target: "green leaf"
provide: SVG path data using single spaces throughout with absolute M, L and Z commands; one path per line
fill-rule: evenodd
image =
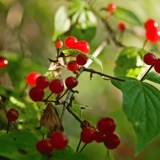
M 61 160 L 92 160 L 90 158 L 80 153 L 76 153 L 69 155 L 66 157 Z
M 125 113 L 132 124 L 133 124 L 137 140 L 136 149 L 136 154 L 140 153 L 145 146 L 156 136 L 160 133 L 160 108 L 159 103 L 160 95 L 160 91 L 151 85 L 147 83 L 135 80 L 127 80 L 121 84 L 121 90 L 123 93 L 123 104 L 122 106 Z
M 54 41 L 56 41 L 58 37 L 64 33 L 69 30 L 70 26 L 70 20 L 69 20 L 65 6 L 61 6 L 57 11 L 54 18 L 54 33 L 52 39 Z
M 149 72 L 145 77 L 144 79 L 146 79 L 156 83 L 160 84 L 160 74 L 159 74 L 154 71 L 153 72 Z
M 86 54 L 83 52 L 79 50 L 73 49 L 66 49 L 62 51 L 63 56 L 68 57 L 73 56 L 71 57 L 75 57 L 79 54 L 84 54 L 88 57 L 87 58 L 91 59 L 92 61 L 100 66 L 103 73 L 103 66 L 101 61 L 97 58 L 92 56 L 93 55 L 87 54 Z
M 36 144 L 38 140 L 36 136 L 33 133 L 24 131 L 21 131 L 17 132 L 12 132 L 8 134 L 6 134 L 2 136 L 0 136 L 0 140 L 1 144 L 7 144 L 2 146 L 4 147 L 0 147 L 0 155 L 5 157 L 8 158 L 15 160 L 26 160 L 30 159 L 39 160 L 41 156 L 41 155 L 36 149 Z
M 67 146 L 62 150 L 54 150 L 53 154 L 53 158 L 59 160 L 59 159 L 63 159 L 63 158 L 68 156 L 76 152 L 69 146 Z
M 127 22 L 133 24 L 137 25 L 142 26 L 143 24 L 139 18 L 131 11 L 127 9 L 119 7 L 117 7 L 115 11 L 114 10 L 113 15 L 119 19 Z
M 115 76 L 124 76 L 136 78 L 139 78 L 140 73 L 141 73 L 144 66 L 144 64 L 142 60 L 142 55 L 147 52 L 138 48 L 132 47 L 127 47 L 123 49 L 119 54 L 117 58 L 115 64 L 116 62 L 116 65 L 114 69 L 114 72 Z

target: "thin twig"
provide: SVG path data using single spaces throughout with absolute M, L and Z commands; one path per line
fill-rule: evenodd
M 145 77 L 152 68 L 154 65 L 151 65 L 150 67 L 141 79 L 140 81 L 143 81 Z
M 79 152 L 79 153 L 83 151 L 83 150 L 87 145 L 87 143 L 84 144 L 84 145 Z
M 76 151 L 77 152 L 78 152 L 81 142 L 82 142 L 80 138 Z

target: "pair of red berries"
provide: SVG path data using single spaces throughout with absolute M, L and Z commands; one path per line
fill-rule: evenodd
M 44 76 L 39 76 L 36 80 L 36 86 L 30 89 L 29 94 L 30 98 L 34 101 L 41 101 L 43 99 L 44 95 L 44 89 L 48 87 L 50 88 L 48 89 L 50 89 L 52 93 L 57 94 L 61 94 L 63 91 L 65 87 L 64 84 L 63 80 L 58 78 L 53 79 L 50 83 L 48 79 L 48 78 Z M 77 78 L 70 76 L 71 77 L 67 77 L 65 81 L 65 84 L 68 89 L 71 89 L 77 86 L 78 85 L 78 81 Z
M 67 145 L 68 143 L 68 139 L 66 135 L 62 132 L 56 132 L 51 136 L 50 140 L 46 139 L 42 140 L 37 143 L 36 147 L 39 152 L 44 155 L 47 155 L 52 153 L 53 149 L 60 150 L 64 149 Z
M 144 26 L 146 30 L 146 39 L 151 42 L 154 43 L 156 43 L 159 39 L 160 41 L 160 30 L 158 28 L 158 23 L 153 19 L 149 19 L 145 22 Z
M 89 122 L 85 120 L 86 121 L 83 121 L 88 127 L 81 125 L 82 130 L 81 135 L 81 140 L 85 143 L 90 143 L 95 140 L 97 143 L 103 142 L 105 146 L 109 149 L 113 149 L 117 147 L 120 143 L 120 141 L 119 137 L 115 134 L 113 133 L 116 127 L 116 125 L 113 119 L 109 117 L 105 117 L 98 121 L 97 126 L 98 132 L 95 127 L 92 126 L 91 127 Z
M 148 65 L 153 65 L 156 72 L 159 73 L 160 73 L 160 58 L 157 59 L 155 55 L 152 53 L 148 53 L 144 55 L 144 62 Z
M 7 66 L 8 62 L 8 61 L 5 57 L 1 56 L 0 57 L 0 68 L 5 68 Z

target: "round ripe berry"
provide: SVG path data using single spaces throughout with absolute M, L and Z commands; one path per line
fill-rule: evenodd
M 48 78 L 43 76 L 39 76 L 36 80 L 36 87 L 43 89 L 48 87 L 49 86 L 49 82 Z
M 105 146 L 109 149 L 113 149 L 117 148 L 117 147 L 120 143 L 120 138 L 115 134 L 109 134 L 111 135 L 106 135 L 103 140 Z
M 36 79 L 41 75 L 37 72 L 31 72 L 26 76 L 26 80 L 27 84 L 29 84 L 31 86 L 35 86 L 36 84 Z
M 41 89 L 37 87 L 34 87 L 30 89 L 29 94 L 30 98 L 34 101 L 36 102 L 37 101 L 41 101 L 42 100 L 44 96 L 44 92 L 43 89 Z
M 73 48 L 71 49 L 75 48 L 75 44 L 78 42 L 77 38 L 73 36 L 68 36 L 70 37 L 67 37 L 64 41 L 65 46 L 68 48 Z
M 67 88 L 71 89 L 77 86 L 78 85 L 78 81 L 77 78 L 71 76 L 67 78 L 66 77 L 65 83 Z
M 86 55 L 81 53 L 77 55 L 76 58 L 77 64 L 82 66 L 86 64 L 87 63 L 87 59 L 88 59 Z
M 146 32 L 146 39 L 151 42 L 154 43 L 155 43 L 159 40 L 159 36 L 160 32 L 159 32 L 158 28 L 153 28 L 150 30 L 147 29 Z
M 148 53 L 144 55 L 144 60 L 145 64 L 150 65 L 154 65 L 156 61 L 156 56 L 152 53 Z
M 81 123 L 80 127 L 81 127 L 81 129 L 86 128 L 86 126 L 90 127 L 90 122 L 86 120 L 83 120 L 83 123 Z M 86 125 L 83 125 L 86 124 Z M 85 123 L 83 124 L 83 123 Z
M 158 27 L 158 23 L 154 20 L 153 19 L 149 19 L 145 22 L 144 27 L 148 30 L 152 30 L 152 28 L 157 28 Z
M 79 41 L 78 41 L 75 46 L 75 49 L 79 50 L 85 53 L 86 54 L 88 54 L 90 50 L 90 46 L 89 46 L 88 42 L 87 42 L 83 40 Z
M 64 88 L 64 84 L 63 80 L 57 78 L 57 79 L 52 80 L 49 85 L 50 90 L 55 94 L 59 94 L 63 92 Z
M 63 42 L 59 39 L 58 39 L 55 44 L 57 46 L 55 47 L 59 49 L 63 47 Z
M 106 117 L 101 119 L 98 121 L 97 127 L 99 131 L 100 132 L 107 135 L 113 133 L 115 129 L 116 126 L 114 120 L 112 118 Z
M 8 60 L 4 57 L 0 56 L 0 68 L 5 68 L 7 66 L 8 62 Z
M 81 132 L 81 141 L 83 141 L 85 143 L 90 143 L 94 140 L 94 136 L 95 130 L 91 127 L 85 127 L 87 128 L 83 128 Z
M 15 108 L 11 108 L 11 110 L 10 108 L 6 114 L 7 119 L 10 121 L 16 121 L 17 120 L 19 116 L 19 113 Z
M 119 27 L 117 28 L 121 31 L 124 31 L 125 29 L 125 24 L 122 22 L 120 22 L 117 27 Z
M 79 65 L 78 65 L 76 60 L 72 60 L 68 62 L 67 66 L 68 70 L 72 71 L 73 72 L 77 71 L 79 69 Z
M 38 142 L 36 146 L 37 149 L 41 154 L 46 155 L 51 154 L 53 149 L 51 144 L 49 140 L 42 140 Z
M 116 4 L 114 3 L 110 3 L 108 6 L 108 12 L 112 13 L 113 12 L 114 12 L 116 8 Z
M 103 142 L 104 136 L 104 134 L 100 132 L 98 132 L 96 131 L 94 135 L 94 140 L 98 143 Z
M 154 66 L 155 71 L 158 73 L 160 73 L 160 58 L 156 60 Z
M 63 149 L 67 146 L 68 143 L 68 139 L 66 135 L 62 132 L 55 132 L 51 137 L 50 141 L 52 145 L 52 147 L 58 150 L 62 150 Z

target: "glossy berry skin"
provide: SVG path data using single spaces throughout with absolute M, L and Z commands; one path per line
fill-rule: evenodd
M 39 76 L 36 80 L 36 86 L 39 88 L 43 89 L 48 87 L 49 86 L 49 82 L 48 78 L 43 76 Z
M 100 119 L 98 122 L 97 127 L 99 131 L 100 132 L 107 135 L 113 133 L 114 131 L 116 126 L 114 120 L 113 119 L 109 117 L 107 117 Z
M 34 101 L 36 102 L 37 101 L 41 101 L 42 100 L 44 96 L 44 92 L 43 89 L 41 89 L 37 87 L 34 87 L 30 89 L 29 94 L 30 98 Z
M 37 149 L 41 154 L 46 155 L 51 154 L 53 150 L 52 146 L 49 140 L 42 140 L 38 142 L 36 146 Z
M 77 86 L 78 85 L 78 81 L 77 78 L 70 76 L 71 77 L 67 77 L 65 81 L 66 87 L 70 89 L 71 89 Z
M 156 60 L 154 66 L 155 71 L 158 73 L 160 73 L 160 58 Z
M 117 27 L 120 31 L 124 31 L 125 29 L 125 24 L 122 22 L 120 22 Z
M 50 141 L 52 145 L 52 147 L 58 150 L 62 150 L 63 149 L 67 146 L 68 143 L 68 139 L 66 135 L 62 132 L 55 132 L 51 137 Z
M 106 135 L 103 140 L 105 146 L 109 149 L 113 149 L 117 148 L 117 147 L 120 143 L 120 137 L 119 139 L 118 135 L 114 134 L 109 134 L 111 135 Z
M 83 120 L 83 124 L 84 122 L 89 128 L 91 126 L 89 121 L 85 120 Z M 87 127 L 81 123 L 80 128 L 81 126 L 81 130 L 82 129 Z
M 110 3 L 108 6 L 108 12 L 112 13 L 113 12 L 114 12 L 116 8 L 116 4 L 114 3 Z
M 0 68 L 5 68 L 7 66 L 8 62 L 8 61 L 5 57 L 1 56 L 0 57 Z
M 150 65 L 154 65 L 156 61 L 156 56 L 155 55 L 151 53 L 148 53 L 144 55 L 144 60 L 145 64 Z
M 94 140 L 94 136 L 95 130 L 91 127 L 87 127 L 82 129 L 80 138 L 82 142 L 83 141 L 85 143 L 90 143 Z
M 63 42 L 59 39 L 58 39 L 55 44 L 56 48 L 58 48 L 59 49 L 63 47 Z
M 146 39 L 151 42 L 154 43 L 156 43 L 160 38 L 159 39 L 160 35 L 160 30 L 159 32 L 158 28 L 153 28 L 150 30 L 147 29 L 146 32 Z
M 75 46 L 75 49 L 79 50 L 85 53 L 86 54 L 88 54 L 90 50 L 90 45 L 88 44 L 89 43 L 83 40 L 79 41 L 78 41 Z
M 78 42 L 77 38 L 73 36 L 71 36 L 67 37 L 64 41 L 64 43 L 67 48 L 74 49 L 77 42 Z
M 11 110 L 10 108 L 6 114 L 7 119 L 10 121 L 16 121 L 17 120 L 19 116 L 19 113 L 15 108 L 11 108 Z
M 36 84 L 36 80 L 40 75 L 40 73 L 36 72 L 31 72 L 26 76 L 26 80 L 27 84 L 29 84 L 31 86 L 35 86 Z
M 104 142 L 103 141 L 104 137 L 104 134 L 100 132 L 98 132 L 96 131 L 94 135 L 94 140 L 98 143 Z
M 77 64 L 82 66 L 86 64 L 88 59 L 86 55 L 84 54 L 78 54 L 76 57 Z
M 79 69 L 79 65 L 78 65 L 76 60 L 72 60 L 68 62 L 67 66 L 68 70 L 72 71 L 73 72 L 77 71 Z
M 49 85 L 50 90 L 55 94 L 59 94 L 63 92 L 64 88 L 64 84 L 63 80 L 57 78 L 57 79 L 52 80 Z
M 158 27 L 158 23 L 154 20 L 153 19 L 149 19 L 145 22 L 144 27 L 148 30 L 152 30 L 153 28 L 157 28 Z

